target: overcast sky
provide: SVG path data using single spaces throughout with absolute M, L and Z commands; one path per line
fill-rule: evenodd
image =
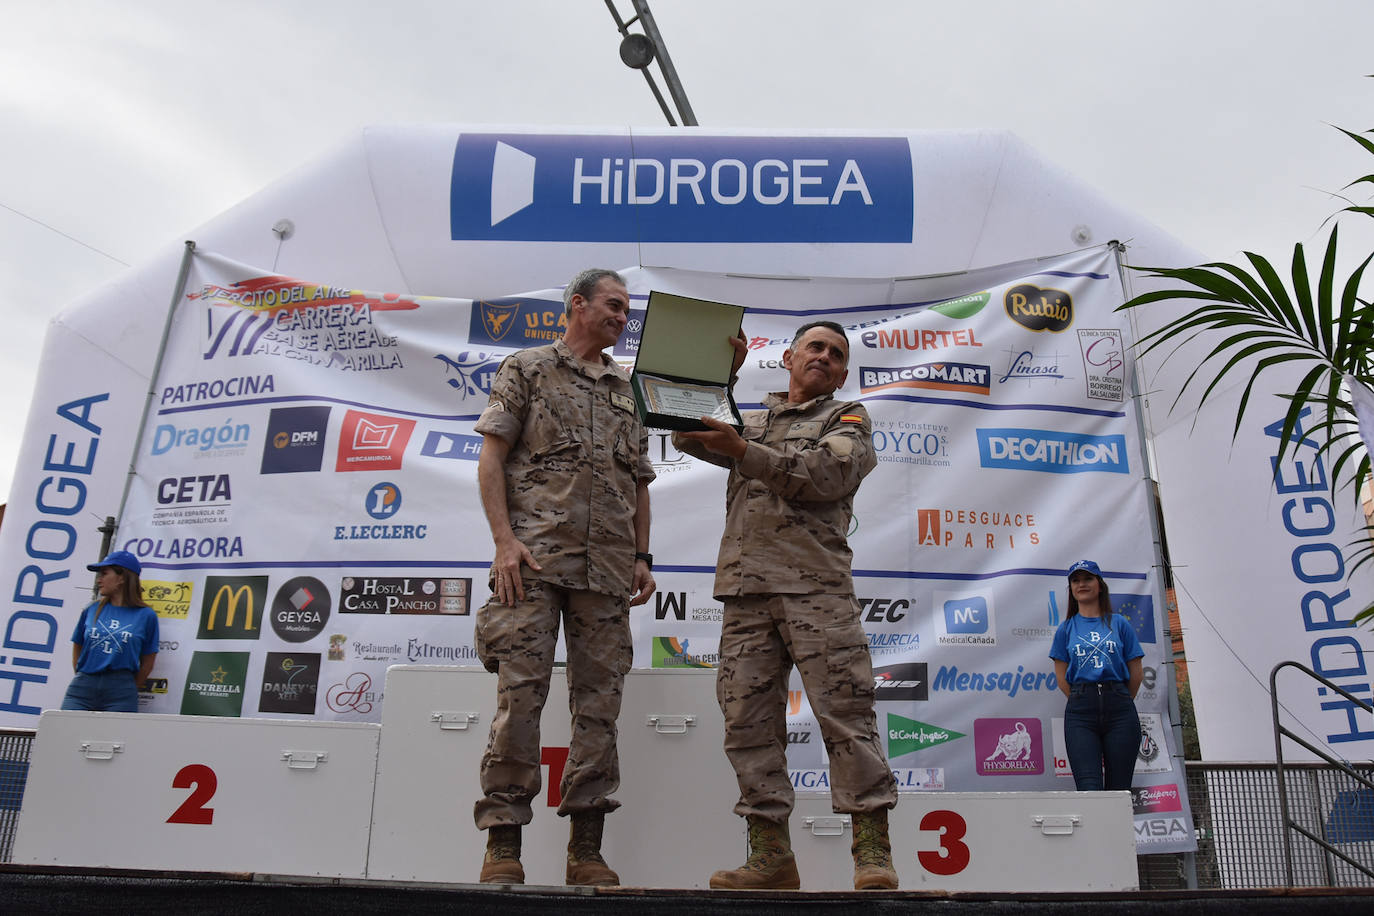
M 53 315 L 237 202 L 371 125 L 398 122 L 561 125 L 662 126 L 665 122 L 642 77 L 618 61 L 619 37 L 603 0 L 395 0 L 232 0 L 0 0 L 0 304 L 6 318 L 0 345 L 0 498 L 7 494 L 45 330 Z M 702 127 L 995 128 L 1013 131 L 1055 162 L 1213 259 L 1254 250 L 1286 260 L 1293 242 L 1319 240 L 1322 220 L 1338 206 L 1327 193 L 1374 169 L 1374 160 L 1328 125 L 1364 130 L 1374 123 L 1374 62 L 1367 53 L 1374 17 L 1371 0 L 1150 0 L 1146 2 L 826 2 L 807 0 L 655 0 L 652 9 Z M 1348 239 L 1374 248 L 1374 232 Z M 630 0 L 616 0 L 623 17 L 633 15 Z

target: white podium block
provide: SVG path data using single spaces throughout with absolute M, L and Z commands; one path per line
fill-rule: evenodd
M 614 796 L 623 806 L 606 818 L 603 852 L 626 886 L 705 887 L 711 870 L 720 867 L 721 849 L 743 848 L 744 822 L 730 812 L 737 794 L 733 774 L 721 750 L 723 727 L 714 695 L 714 671 L 672 672 L 634 670 L 627 675 L 618 727 L 621 786 Z M 479 667 L 405 666 L 388 668 L 368 878 L 469 883 L 476 882 L 487 836 L 473 822 L 473 807 L 481 794 L 478 771 L 496 706 L 496 677 Z M 522 861 L 528 885 L 560 885 L 564 882 L 568 819 L 557 817 L 558 787 L 570 737 L 566 669 L 555 668 L 541 723 L 542 783 L 531 824 L 522 831 Z
M 50 710 L 41 714 L 11 861 L 20 864 L 214 871 L 253 871 L 277 874 L 344 877 L 365 877 L 372 794 L 380 730 L 377 725 Z
M 1135 890 L 1138 882 L 1130 793 L 1123 792 L 935 792 L 903 793 L 888 819 L 894 859 L 901 889 L 998 892 L 1043 891 L 1047 892 Z M 799 792 L 790 824 L 794 850 L 804 890 L 851 890 L 853 886 L 852 817 L 833 813 L 829 794 Z

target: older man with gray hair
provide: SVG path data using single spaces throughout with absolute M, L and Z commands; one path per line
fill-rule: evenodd
M 522 884 L 521 827 L 532 820 L 532 799 L 540 792 L 540 715 L 547 696 L 561 619 L 564 626 L 573 734 L 561 784 L 559 815 L 572 818 L 565 881 L 576 886 L 620 883 L 600 853 L 605 814 L 619 806 L 611 797 L 620 784 L 616 732 L 624 677 L 633 662 L 628 608 L 646 602 L 655 589 L 649 545 L 650 510 L 647 486 L 655 475 L 627 376 L 603 351 L 617 342 L 628 321 L 629 297 L 623 279 L 613 271 L 596 269 L 579 272 L 564 291 L 566 330 L 558 342 L 509 355 L 495 374 L 488 405 L 473 428 L 485 437 L 478 464 L 478 485 L 496 551 L 490 574 L 491 599 L 476 614 L 475 644 L 484 666 L 498 675 L 498 705 L 479 773 L 483 796 L 475 805 L 475 824 L 489 834 L 479 880 L 486 883 Z

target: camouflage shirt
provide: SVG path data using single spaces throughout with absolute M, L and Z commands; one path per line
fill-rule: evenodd
M 851 553 L 846 537 L 852 518 L 853 497 L 862 479 L 877 465 L 871 438 L 871 421 L 864 407 L 855 402 L 839 402 L 828 394 L 797 405 L 788 403 L 784 392 L 766 395 L 765 410 L 745 412 L 742 436 L 747 442 L 745 455 L 737 461 L 705 451 L 696 443 L 673 436 L 679 450 L 730 469 L 726 495 L 726 521 L 719 552 L 715 588 L 715 597 L 767 594 L 852 594 Z
M 623 370 L 603 354 L 600 368 L 584 364 L 560 341 L 507 356 L 493 379 L 489 403 L 473 428 L 479 433 L 497 435 L 512 446 L 505 465 L 507 507 L 513 533 L 530 551 L 543 570 L 526 574 L 562 587 L 620 595 L 631 593 L 635 546 L 634 520 L 638 484 L 655 478 L 644 429 L 637 416 L 629 382 Z

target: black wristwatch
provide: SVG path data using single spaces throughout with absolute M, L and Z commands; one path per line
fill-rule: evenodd
M 634 555 L 635 559 L 644 561 L 652 572 L 654 562 L 654 558 L 652 553 L 644 552 L 636 552 Z

